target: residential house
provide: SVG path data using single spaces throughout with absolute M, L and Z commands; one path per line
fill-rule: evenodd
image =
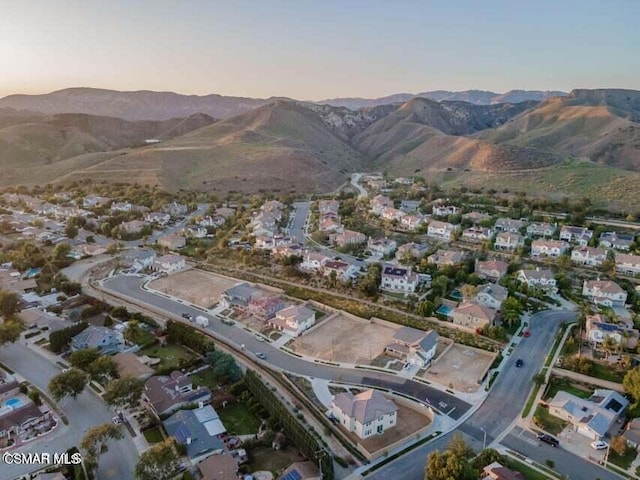
M 536 287 L 554 293 L 557 291 L 556 280 L 551 270 L 536 268 L 537 269 L 525 270 L 519 270 L 517 273 L 516 278 L 519 282 L 525 283 L 530 287 Z
M 112 203 L 110 209 L 112 213 L 115 212 L 131 212 L 133 207 L 131 203 L 124 201 L 126 202 L 116 202 Z
M 235 213 L 235 208 L 225 207 L 227 206 L 223 206 L 218 208 L 214 212 L 216 216 L 219 216 L 227 220 L 232 217 Z
M 597 389 L 590 398 L 584 399 L 562 390 L 558 391 L 552 400 L 548 402 L 549 413 L 570 423 L 578 433 L 587 437 L 592 440 L 598 440 L 606 436 L 613 426 L 617 430 L 617 420 L 622 417 L 624 412 L 629 404 L 628 400 L 620 394 L 611 390 Z
M 586 246 L 581 246 L 572 250 L 571 255 L 571 259 L 575 264 L 597 267 L 601 265 L 607 258 L 607 253 L 604 249 Z
M 640 274 L 640 255 L 626 254 L 621 254 L 619 253 L 615 255 L 615 265 L 616 271 L 620 273 L 634 276 Z
M 156 254 L 154 250 L 148 249 L 130 249 L 124 251 L 121 256 L 123 264 L 128 268 L 130 268 L 139 271 L 143 270 L 147 268 L 151 268 L 156 258 Z
M 337 216 L 339 213 L 340 202 L 336 200 L 320 200 L 318 203 L 318 207 L 321 218 L 329 215 L 333 216 Z
M 156 271 L 165 273 L 170 274 L 182 270 L 186 267 L 186 263 L 185 258 L 179 255 L 174 255 L 170 254 L 159 257 L 153 262 L 152 269 Z
M 475 272 L 480 278 L 484 278 L 489 280 L 496 281 L 500 280 L 506 274 L 508 270 L 508 264 L 505 262 L 497 260 L 492 260 L 484 261 L 476 260 L 475 265 Z
M 170 214 L 173 217 L 177 217 L 184 216 L 188 213 L 188 209 L 187 205 L 181 204 L 175 201 L 174 201 L 164 206 L 163 211 Z
M 629 251 L 632 243 L 634 242 L 634 235 L 630 234 L 622 234 L 615 232 L 604 232 L 600 235 L 599 242 L 599 246 L 605 248 L 612 248 L 618 250 L 625 251 Z
M 51 430 L 56 425 L 56 421 L 47 408 L 44 412 L 37 406 L 33 402 L 25 400 L 20 405 L 3 407 L 0 411 L 0 439 L 19 438 L 31 438 Z
M 534 257 L 545 256 L 552 257 L 556 258 L 560 256 L 569 249 L 569 245 L 567 242 L 555 240 L 538 239 L 533 241 L 531 245 L 531 255 Z
M 272 248 L 271 253 L 272 256 L 280 258 L 294 257 L 298 257 L 302 258 L 304 250 L 303 245 L 296 243 L 287 243 L 278 245 Z
M 367 248 L 372 254 L 383 257 L 391 255 L 395 251 L 397 247 L 397 243 L 393 240 L 386 238 L 380 238 L 376 239 L 370 238 L 367 243 Z
M 423 368 L 428 365 L 435 355 L 437 347 L 439 336 L 435 331 L 431 330 L 427 332 L 410 327 L 402 327 L 396 331 L 393 337 L 393 343 L 386 346 L 384 351 L 389 354 L 405 359 L 410 364 Z
M 422 215 L 417 214 L 409 214 L 403 216 L 400 220 L 400 225 L 407 230 L 413 231 L 426 224 L 428 219 Z
M 154 370 L 143 362 L 142 358 L 130 352 L 121 352 L 113 356 L 114 363 L 115 361 L 119 379 L 120 378 L 130 377 L 145 380 L 154 375 Z
M 247 308 L 251 300 L 260 296 L 258 289 L 246 283 L 240 283 L 224 291 L 221 295 L 220 304 L 226 308 Z
M 228 453 L 224 453 L 220 454 L 215 454 L 208 457 L 197 465 L 197 468 L 200 474 L 200 480 L 238 480 L 243 477 L 239 475 L 239 466 L 238 461 L 235 457 Z
M 208 234 L 207 228 L 199 225 L 190 225 L 182 230 L 185 235 L 190 238 L 194 238 L 199 239 L 206 238 Z
M 344 231 L 344 227 L 342 225 L 339 220 L 329 217 L 325 217 L 320 219 L 318 229 L 322 232 L 329 232 L 340 233 Z
M 627 298 L 627 292 L 615 282 L 607 280 L 595 280 L 593 281 L 585 281 L 583 284 L 582 295 L 589 298 L 594 304 L 609 307 L 620 307 L 625 305 Z
M 427 236 L 435 239 L 447 241 L 451 240 L 454 232 L 458 228 L 451 223 L 438 221 L 433 221 L 429 223 L 427 231 Z
M 146 381 L 142 398 L 144 403 L 158 416 L 165 415 L 191 404 L 208 403 L 211 401 L 211 391 L 206 387 L 194 387 L 190 377 L 176 370 L 168 376 L 163 375 L 153 376 Z
M 502 231 L 497 234 L 495 239 L 494 246 L 496 250 L 509 251 L 513 251 L 520 247 L 524 246 L 524 239 L 521 235 L 517 233 L 513 233 L 509 231 Z
M 323 253 L 308 250 L 304 253 L 302 262 L 299 267 L 304 270 L 317 271 L 321 269 L 324 264 L 332 259 L 332 258 Z
M 377 215 L 381 215 L 383 210 L 386 208 L 393 208 L 394 204 L 392 200 L 388 197 L 383 195 L 378 195 L 372 199 L 371 198 L 370 204 L 372 213 Z
M 226 218 L 221 215 L 215 215 L 213 216 L 205 216 L 199 220 L 198 225 L 205 228 L 218 228 L 226 223 Z
M 489 241 L 493 235 L 493 230 L 486 228 L 474 226 L 463 231 L 462 235 L 462 239 L 471 242 L 480 242 Z
M 83 208 L 96 208 L 100 207 L 105 206 L 112 200 L 110 198 L 94 195 L 87 195 L 83 200 Z
M 389 208 L 384 208 L 380 214 L 381 218 L 388 221 L 392 222 L 396 221 L 401 221 L 406 215 L 404 212 L 396 208 L 388 207 Z
M 400 210 L 408 214 L 415 212 L 418 212 L 421 204 L 421 200 L 402 200 L 401 203 Z
M 345 230 L 341 233 L 337 233 L 330 235 L 330 241 L 339 247 L 344 247 L 350 245 L 356 245 L 364 243 L 367 239 L 365 235 L 359 232 L 349 230 Z
M 398 408 L 394 403 L 377 390 L 369 389 L 357 395 L 348 392 L 340 393 L 334 396 L 331 406 L 331 414 L 347 431 L 356 433 L 359 438 L 364 439 L 380 434 L 396 425 Z
M 496 311 L 483 305 L 471 302 L 463 302 L 460 306 L 454 309 L 451 315 L 452 322 L 457 325 L 471 329 L 476 331 L 493 324 L 496 315 Z
M 170 221 L 171 217 L 168 213 L 162 212 L 151 212 L 146 215 L 145 219 L 147 222 L 163 226 L 167 224 Z
M 515 471 L 503 466 L 503 465 L 496 461 L 485 467 L 484 467 L 481 480 L 526 480 L 525 476 L 522 473 Z
M 636 349 L 640 333 L 633 328 L 624 324 L 617 323 L 613 323 L 607 319 L 604 315 L 598 313 L 587 316 L 586 323 L 586 335 L 588 340 L 594 349 L 602 351 L 605 350 L 602 345 L 606 344 L 608 338 L 611 338 L 618 345 L 622 348 L 629 349 Z
M 566 225 L 561 228 L 559 237 L 561 241 L 562 240 L 572 243 L 576 243 L 581 246 L 587 246 L 593 235 L 593 231 L 587 229 L 589 228 Z
M 384 265 L 382 272 L 380 289 L 388 291 L 409 294 L 415 292 L 418 284 L 418 276 L 412 272 L 410 268 L 398 267 L 390 265 Z
M 335 272 L 337 279 L 345 282 L 349 282 L 357 278 L 358 274 L 358 269 L 354 266 L 346 262 L 334 260 L 329 260 L 324 263 L 322 268 L 322 272 L 324 276 L 330 276 L 332 272 Z
M 632 445 L 636 450 L 640 447 L 640 418 L 634 418 L 628 422 L 624 435 L 628 443 Z
M 458 214 L 460 212 L 460 208 L 452 205 L 434 204 L 432 208 L 432 215 L 441 217 Z
M 495 230 L 502 232 L 507 232 L 516 234 L 520 234 L 521 230 L 527 225 L 526 221 L 513 219 L 503 217 L 498 219 L 497 220 L 494 226 Z
M 275 316 L 275 318 L 270 319 L 269 322 L 273 327 L 286 333 L 293 337 L 297 337 L 304 331 L 312 327 L 315 323 L 315 312 L 308 307 L 295 305 L 296 306 L 290 306 L 278 311 Z
M 177 442 L 185 447 L 187 456 L 194 462 L 206 455 L 223 456 L 218 454 L 225 450 L 223 438 L 226 430 L 217 413 L 210 404 L 191 410 L 181 410 L 175 413 L 162 422 L 167 434 L 175 438 Z
M 429 256 L 426 260 L 430 263 L 436 264 L 439 268 L 440 267 L 448 265 L 455 265 L 464 262 L 465 253 L 461 251 L 446 250 L 440 249 L 437 252 Z
M 411 243 L 404 244 L 399 247 L 396 252 L 396 259 L 402 259 L 408 257 L 416 259 L 420 259 L 425 256 L 429 249 L 428 245 L 411 242 Z
M 148 223 L 140 220 L 134 220 L 125 222 L 120 225 L 120 227 L 125 233 L 130 234 L 136 234 L 141 233 L 144 228 L 147 227 Z
M 508 298 L 508 290 L 503 286 L 496 284 L 486 284 L 478 287 L 474 300 L 477 303 L 496 310 L 500 310 L 502 303 Z
M 71 341 L 71 349 L 73 352 L 89 348 L 97 348 L 101 354 L 106 355 L 117 353 L 125 342 L 121 333 L 106 327 L 102 327 L 89 325 L 86 329 L 74 336 Z
M 276 313 L 286 307 L 286 303 L 278 296 L 264 296 L 266 297 L 253 298 L 249 300 L 247 310 L 250 313 L 255 317 L 262 321 L 267 321 L 274 317 Z
M 526 227 L 526 231 L 527 235 L 531 237 L 550 237 L 554 235 L 557 230 L 557 224 L 553 224 L 545 222 L 535 222 Z
M 477 225 L 481 222 L 491 220 L 492 217 L 489 214 L 475 211 L 473 211 L 462 215 L 462 219 L 470 221 L 475 225 Z
M 157 243 L 161 246 L 169 249 L 170 250 L 177 250 L 182 248 L 186 246 L 186 238 L 182 236 L 175 234 L 168 234 L 158 238 Z
M 20 384 L 12 374 L 10 374 L 4 370 L 0 369 L 0 401 L 4 406 L 5 401 L 19 394 Z

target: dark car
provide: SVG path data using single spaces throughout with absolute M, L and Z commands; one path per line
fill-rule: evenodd
M 191 321 L 192 319 L 193 321 L 193 315 L 192 315 L 188 313 L 182 313 L 182 317 L 186 319 Z
M 515 366 L 519 368 L 523 366 L 523 360 L 521 359 L 517 359 L 515 365 Z
M 555 438 L 547 434 L 537 434 L 537 439 L 542 442 L 546 443 L 554 447 L 558 447 L 559 445 L 559 441 Z

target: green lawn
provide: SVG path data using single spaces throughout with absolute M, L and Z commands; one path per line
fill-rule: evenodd
M 257 417 L 248 410 L 246 403 L 242 402 L 229 405 L 225 408 L 217 411 L 220 417 L 220 419 L 230 434 L 244 435 L 257 433 L 261 422 Z
M 164 438 L 161 431 L 161 427 L 158 426 L 142 432 L 146 440 L 151 444 L 163 442 Z
M 156 345 L 145 348 L 136 353 L 139 355 L 147 355 L 151 357 L 156 357 L 161 359 L 160 363 L 153 367 L 157 370 L 162 370 L 170 368 L 178 368 L 182 360 L 188 361 L 194 358 L 194 354 L 187 350 L 186 348 L 179 345 L 168 345 L 164 347 Z
M 153 343 L 155 339 L 155 336 L 149 331 L 144 329 L 140 329 L 137 340 L 137 344 L 142 346 L 147 345 L 149 345 Z
M 282 450 L 276 450 L 266 447 L 261 446 L 249 450 L 249 463 L 250 471 L 270 471 L 276 475 L 276 476 L 295 461 L 294 455 L 286 449 Z
M 627 448 L 627 449 L 624 455 L 620 455 L 612 449 L 611 449 L 609 454 L 608 461 L 626 470 L 631 466 L 631 464 L 637 455 L 637 450 L 634 448 Z
M 523 474 L 526 480 L 548 480 L 549 476 L 539 472 L 526 464 L 515 459 L 509 458 L 506 466 Z
M 209 368 L 199 372 L 190 376 L 195 386 L 204 386 L 208 387 L 212 391 L 216 390 L 218 383 L 215 378 L 211 369 Z
M 590 375 L 597 378 L 618 383 L 622 383 L 625 373 L 614 370 L 609 366 L 602 364 L 594 362 Z
M 534 416 L 534 422 L 536 425 L 552 435 L 557 435 L 567 426 L 567 422 L 566 422 L 561 419 L 550 414 L 549 411 L 541 406 L 538 406 L 535 411 Z
M 592 392 L 574 386 L 568 379 L 561 379 L 557 377 L 552 377 L 549 387 L 546 393 L 546 398 L 550 399 L 554 397 L 558 391 L 565 391 L 574 395 L 580 398 L 589 398 Z

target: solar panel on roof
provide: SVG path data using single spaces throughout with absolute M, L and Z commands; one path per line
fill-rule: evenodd
M 300 480 L 303 478 L 302 477 L 298 472 L 298 471 L 294 469 L 282 478 L 282 480 Z
M 174 434 L 174 436 L 178 441 L 179 443 L 184 444 L 186 443 L 187 439 L 187 438 L 191 436 L 191 433 L 187 427 L 183 425 L 180 425 L 176 430 Z

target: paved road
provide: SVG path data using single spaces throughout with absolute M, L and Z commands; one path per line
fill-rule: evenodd
M 478 451 L 485 445 L 489 445 L 499 434 L 508 429 L 512 422 L 517 419 L 526 401 L 531 385 L 531 379 L 534 374 L 540 371 L 547 353 L 551 349 L 556 331 L 561 322 L 573 319 L 576 314 L 566 311 L 546 311 L 535 314 L 530 320 L 531 337 L 522 339 L 521 343 L 514 350 L 497 379 L 489 395 L 480 408 L 469 417 L 457 430 L 461 432 L 471 447 Z M 420 480 L 424 478 L 424 469 L 429 452 L 444 449 L 450 440 L 450 434 L 417 449 L 380 469 L 367 478 L 381 480 L 396 478 Z M 516 358 L 523 358 L 524 364 L 522 368 L 515 368 Z
M 357 189 L 359 193 L 358 198 L 360 199 L 367 198 L 368 194 L 367 190 L 359 184 L 359 181 L 364 174 L 362 173 L 353 173 L 351 179 L 351 185 Z
M 61 402 L 61 407 L 69 420 L 69 424 L 62 432 L 56 431 L 18 450 L 25 453 L 63 452 L 74 446 L 78 446 L 88 428 L 104 423 L 110 423 L 114 414 L 93 392 L 85 391 L 76 400 L 66 399 Z M 0 350 L 0 361 L 18 373 L 30 382 L 46 392 L 49 380 L 60 372 L 59 368 L 25 345 L 17 343 L 3 346 Z M 125 433 L 125 439 L 110 443 L 108 452 L 101 456 L 98 476 L 99 480 L 120 480 L 133 478 L 133 472 L 138 458 L 136 449 L 130 436 Z M 32 465 L 3 465 L 0 474 L 0 478 L 17 478 L 35 469 Z
M 541 442 L 537 442 L 534 435 L 529 432 L 520 433 L 523 431 L 518 428 L 503 440 L 502 444 L 513 450 L 520 452 L 541 464 L 545 464 L 546 460 L 552 460 L 555 464 L 555 470 L 569 479 L 574 480 L 620 480 L 619 476 L 599 466 L 585 460 L 561 448 L 556 448 Z
M 222 323 L 220 319 L 205 314 L 210 320 L 209 330 L 238 346 L 244 345 L 247 352 L 261 352 L 266 354 L 268 364 L 283 370 L 301 375 L 351 383 L 386 388 L 423 400 L 428 399 L 433 406 L 439 408 L 453 419 L 459 419 L 472 405 L 456 397 L 421 383 L 397 377 L 389 374 L 357 369 L 340 368 L 306 361 L 283 352 L 273 347 L 267 342 L 259 341 L 250 333 L 237 326 L 229 326 Z M 165 312 L 179 316 L 183 313 L 189 313 L 195 316 L 204 315 L 202 311 L 171 299 L 139 288 L 145 279 L 133 276 L 117 276 L 104 281 L 105 288 L 143 302 Z
M 310 206 L 310 202 L 295 202 L 294 204 L 295 210 L 289 231 L 289 235 L 293 241 L 303 245 L 306 244 L 305 227 Z

